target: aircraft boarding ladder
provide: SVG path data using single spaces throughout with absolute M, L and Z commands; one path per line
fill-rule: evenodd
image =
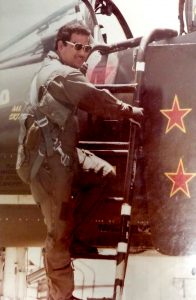
M 130 246 L 130 239 L 132 234 L 131 229 L 131 219 L 132 203 L 137 166 L 138 155 L 142 148 L 142 131 L 143 121 L 139 124 L 130 119 L 130 124 L 126 170 L 124 181 L 124 188 L 123 199 L 121 207 L 121 215 L 120 236 L 117 247 L 117 254 L 114 258 L 116 261 L 116 270 L 114 286 L 113 297 L 111 298 L 86 298 L 89 300 L 121 300 L 123 296 L 123 291 L 125 278 Z M 133 97 L 132 106 L 141 106 L 141 102 L 143 89 L 143 79 L 145 71 L 145 59 L 147 48 L 151 42 L 176 36 L 178 32 L 168 29 L 155 29 L 146 37 L 142 37 L 140 44 L 138 38 L 137 41 L 139 45 L 137 53 L 135 68 L 135 76 L 134 83 L 127 85 L 112 85 L 96 86 L 99 88 L 105 88 L 111 91 L 112 93 L 117 92 L 127 92 L 133 93 Z

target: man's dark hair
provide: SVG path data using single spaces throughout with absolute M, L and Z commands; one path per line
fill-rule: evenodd
M 85 26 L 79 23 L 74 23 L 76 24 L 66 25 L 62 26 L 59 30 L 56 37 L 55 44 L 55 50 L 57 50 L 58 42 L 58 41 L 62 40 L 63 42 L 70 41 L 71 37 L 71 36 L 73 33 L 85 35 L 90 36 L 90 30 Z

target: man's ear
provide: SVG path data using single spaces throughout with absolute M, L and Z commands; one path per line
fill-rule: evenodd
M 62 49 L 64 46 L 64 44 L 62 40 L 59 40 L 57 44 L 57 50 L 62 50 Z

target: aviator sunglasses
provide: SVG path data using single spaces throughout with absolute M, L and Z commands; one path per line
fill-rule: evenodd
M 65 46 L 67 44 L 65 43 L 72 45 L 76 51 L 80 51 L 81 49 L 85 50 L 83 51 L 87 53 L 90 52 L 92 50 L 92 46 L 90 45 L 84 45 L 80 43 L 73 43 L 69 41 L 64 41 Z

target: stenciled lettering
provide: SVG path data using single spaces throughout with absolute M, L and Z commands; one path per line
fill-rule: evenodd
M 10 94 L 8 89 L 5 89 L 1 91 L 0 94 L 0 105 L 4 105 L 9 103 L 10 101 Z

